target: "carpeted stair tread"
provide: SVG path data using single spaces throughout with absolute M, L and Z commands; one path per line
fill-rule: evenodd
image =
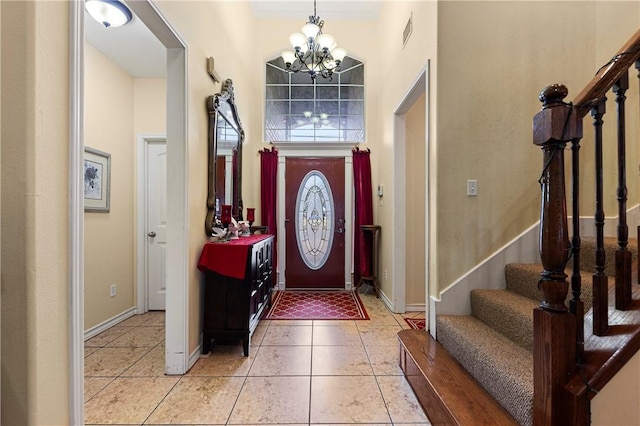
M 542 264 L 516 263 L 512 263 L 505 266 L 506 289 L 518 294 L 531 299 L 539 303 L 540 301 L 540 294 L 537 286 L 540 279 L 543 268 Z M 586 270 L 581 273 L 581 294 L 580 298 L 584 304 L 584 311 L 585 313 L 591 309 L 592 303 L 592 274 Z M 568 282 L 570 283 L 572 270 L 565 270 Z M 571 296 L 571 290 L 569 287 L 569 292 L 567 296 L 567 306 Z
M 533 364 L 532 353 L 512 341 L 473 316 L 439 315 L 436 320 L 438 340 L 443 346 L 480 384 L 497 401 L 522 425 L 532 425 L 533 411 Z
M 470 292 L 472 313 L 475 317 L 529 351 L 533 351 L 533 310 L 540 304 L 533 300 L 507 290 L 494 290 L 478 289 Z

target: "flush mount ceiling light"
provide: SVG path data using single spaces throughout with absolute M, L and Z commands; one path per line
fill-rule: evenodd
M 119 27 L 124 25 L 131 21 L 133 16 L 129 8 L 120 1 L 116 0 L 86 0 L 85 4 L 85 8 L 90 15 L 97 21 L 106 27 Z
M 334 37 L 328 34 L 323 34 L 322 29 L 324 23 L 316 13 L 316 0 L 314 0 L 314 15 L 309 17 L 309 22 L 302 27 L 302 33 L 294 33 L 288 38 L 294 50 L 283 51 L 281 55 L 286 65 L 286 70 L 290 72 L 308 72 L 314 81 L 317 75 L 331 79 L 333 73 L 340 70 L 340 64 L 346 55 L 346 50 L 342 48 L 338 48 Z

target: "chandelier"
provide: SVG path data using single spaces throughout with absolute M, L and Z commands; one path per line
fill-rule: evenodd
M 342 48 L 338 48 L 334 37 L 328 34 L 323 34 L 322 29 L 324 23 L 316 13 L 316 0 L 314 0 L 314 15 L 309 17 L 309 22 L 302 27 L 301 33 L 292 33 L 289 39 L 294 51 L 287 50 L 283 51 L 281 55 L 285 63 L 287 72 L 305 72 L 310 74 L 313 81 L 317 75 L 331 79 L 334 72 L 340 71 L 340 65 L 346 54 L 346 50 Z

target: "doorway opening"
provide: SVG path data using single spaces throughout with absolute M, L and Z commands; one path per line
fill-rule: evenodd
M 171 174 L 167 187 L 167 203 L 176 207 L 168 211 L 167 246 L 167 295 L 165 343 L 165 374 L 181 374 L 187 371 L 189 360 L 188 341 L 187 246 L 188 240 L 187 207 L 187 160 L 186 156 L 187 126 L 186 122 L 187 84 L 186 43 L 179 37 L 151 0 L 136 2 L 129 2 L 129 6 L 139 19 L 145 24 L 167 49 L 167 168 Z M 70 129 L 70 247 L 70 302 L 71 308 L 70 323 L 70 424 L 84 425 L 84 257 L 83 253 L 84 237 L 83 157 L 84 147 L 84 2 L 71 2 L 70 36 L 71 40 L 70 89 L 71 118 Z
M 435 169 L 431 164 L 431 146 L 429 142 L 429 105 L 428 76 L 429 62 L 420 73 L 394 112 L 394 199 L 395 211 L 401 217 L 394 217 L 395 227 L 393 246 L 393 290 L 394 312 L 400 313 L 424 310 L 427 327 L 429 323 L 429 301 L 430 245 L 430 223 L 433 206 L 431 184 L 434 180 L 430 175 Z M 411 228 L 407 228 L 407 223 L 413 224 Z

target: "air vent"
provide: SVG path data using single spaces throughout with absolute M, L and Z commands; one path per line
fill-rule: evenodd
M 413 28 L 412 19 L 412 12 L 410 16 L 410 17 L 404 29 L 403 34 L 403 49 L 406 44 L 412 32 L 412 26 Z

